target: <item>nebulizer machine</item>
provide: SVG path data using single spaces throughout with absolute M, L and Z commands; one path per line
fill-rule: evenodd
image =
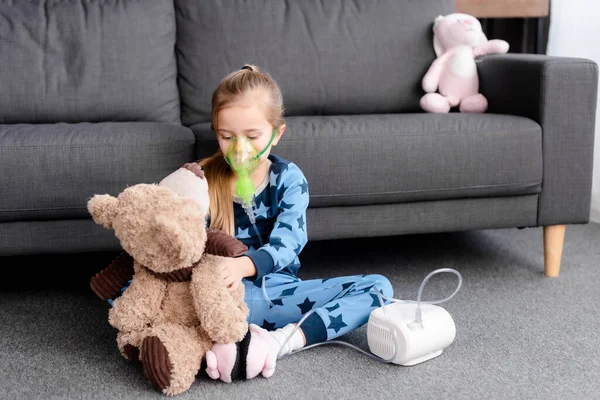
M 375 286 L 369 290 L 377 296 L 380 307 L 371 312 L 368 320 L 367 333 L 369 353 L 349 343 L 337 340 L 332 340 L 307 346 L 293 352 L 288 355 L 324 344 L 338 344 L 350 347 L 378 361 L 406 366 L 415 365 L 439 356 L 454 341 L 456 334 L 456 326 L 449 312 L 436 304 L 448 301 L 461 289 L 463 278 L 459 272 L 450 268 L 442 268 L 433 271 L 425 277 L 418 291 L 417 300 L 401 300 L 387 297 Z M 254 198 L 256 189 L 250 177 L 258 165 L 260 158 L 270 146 L 277 133 L 275 129 L 267 146 L 260 152 L 254 147 L 250 139 L 244 136 L 232 138 L 225 155 L 225 159 L 237 175 L 236 188 L 236 195 L 240 200 L 259 238 L 254 213 L 255 202 Z M 425 285 L 432 276 L 445 272 L 454 273 L 458 278 L 458 285 L 454 292 L 446 299 L 434 301 L 422 301 L 421 296 Z M 286 357 L 280 353 L 295 332 L 314 310 L 311 310 L 304 315 L 282 345 L 277 358 Z M 263 277 L 262 288 L 264 298 L 271 306 L 275 307 L 267 295 L 265 284 L 265 277 Z M 351 290 L 350 286 L 345 291 Z
M 324 344 L 340 344 L 351 348 L 364 354 L 377 361 L 405 366 L 412 366 L 439 356 L 455 339 L 456 327 L 452 318 L 446 310 L 436 304 L 450 300 L 461 289 L 463 277 L 459 272 L 450 268 L 442 268 L 433 271 L 424 279 L 419 289 L 416 301 L 394 299 L 382 295 L 380 290 L 375 286 L 369 290 L 377 295 L 380 307 L 371 312 L 368 320 L 367 331 L 368 344 L 371 354 L 347 342 L 336 340 L 332 340 L 307 346 L 286 355 L 280 354 L 287 343 L 296 331 L 314 310 L 307 312 L 300 320 L 281 346 L 277 359 Z M 449 272 L 458 276 L 458 285 L 454 292 L 446 299 L 434 301 L 421 301 L 423 289 L 428 280 L 434 275 L 443 272 Z M 274 307 L 266 292 L 263 276 L 263 296 Z

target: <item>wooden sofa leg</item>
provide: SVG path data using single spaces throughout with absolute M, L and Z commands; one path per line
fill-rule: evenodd
M 559 274 L 566 227 L 565 225 L 555 225 L 553 226 L 544 226 L 544 253 L 545 275 L 549 277 L 557 277 Z

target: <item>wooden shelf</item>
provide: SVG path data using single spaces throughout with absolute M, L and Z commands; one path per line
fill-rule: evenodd
M 547 17 L 549 14 L 549 0 L 456 0 L 456 12 L 465 13 L 473 16 L 477 18 L 532 18 Z

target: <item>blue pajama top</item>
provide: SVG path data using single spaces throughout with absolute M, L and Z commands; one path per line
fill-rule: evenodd
M 255 197 L 255 213 L 256 230 L 252 225 L 239 199 L 234 196 L 235 237 L 245 244 L 249 249 L 246 255 L 250 257 L 256 266 L 257 274 L 254 280 L 260 282 L 265 275 L 277 272 L 287 273 L 295 276 L 300 266 L 298 255 L 307 243 L 306 212 L 309 202 L 308 184 L 304 175 L 297 165 L 271 153 L 268 158 L 271 162 L 269 175 L 257 189 Z M 262 241 L 262 246 L 256 231 L 260 234 Z

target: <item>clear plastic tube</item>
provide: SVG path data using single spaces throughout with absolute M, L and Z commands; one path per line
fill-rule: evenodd
M 263 245 L 263 243 L 262 238 L 257 228 L 255 223 L 253 221 L 252 225 L 257 236 L 259 240 L 261 248 Z
M 259 240 L 261 248 L 263 244 L 262 238 L 260 234 L 256 225 L 256 218 L 255 218 L 253 202 L 250 204 L 242 203 L 242 206 L 248 216 L 254 230 Z
M 417 299 L 417 308 L 415 312 L 415 322 L 422 327 L 421 308 L 421 304 L 436 304 L 448 301 L 456 295 L 461 288 L 463 279 L 461 274 L 456 270 L 449 268 L 441 268 L 430 273 L 423 281 L 419 289 Z M 425 285 L 434 274 L 446 272 L 454 273 L 458 277 L 459 281 L 457 288 L 450 296 L 442 300 L 430 301 L 421 301 L 422 292 Z M 384 359 L 357 347 L 349 343 L 343 341 L 335 340 L 317 343 L 302 348 L 283 356 L 281 353 L 285 346 L 297 330 L 302 324 L 316 309 L 312 309 L 302 317 L 288 336 L 281 346 L 277 355 L 277 359 L 283 358 L 289 355 L 315 347 L 326 344 L 337 344 L 346 346 L 366 355 L 375 360 L 385 363 L 389 363 L 396 357 L 398 350 L 397 345 L 395 345 L 393 355 L 388 359 Z M 384 299 L 393 302 L 405 302 L 407 301 L 388 297 L 382 295 L 375 285 L 370 291 L 374 290 L 377 295 L 388 325 L 388 329 L 392 335 L 396 344 L 397 333 L 386 311 Z M 274 305 L 268 296 L 265 286 L 265 277 L 262 278 L 262 285 L 263 294 L 268 303 L 272 306 Z
M 455 296 L 461 288 L 463 280 L 462 275 L 457 271 L 453 269 L 449 268 L 442 268 L 432 272 L 425 277 L 418 291 L 417 300 L 417 307 L 415 311 L 415 321 L 421 328 L 423 327 L 422 318 L 421 304 L 437 304 L 445 302 L 449 300 Z M 454 273 L 458 278 L 458 283 L 457 287 L 453 293 L 445 299 L 433 301 L 422 302 L 421 299 L 423 290 L 425 285 L 430 278 L 434 275 L 443 272 L 447 272 Z

